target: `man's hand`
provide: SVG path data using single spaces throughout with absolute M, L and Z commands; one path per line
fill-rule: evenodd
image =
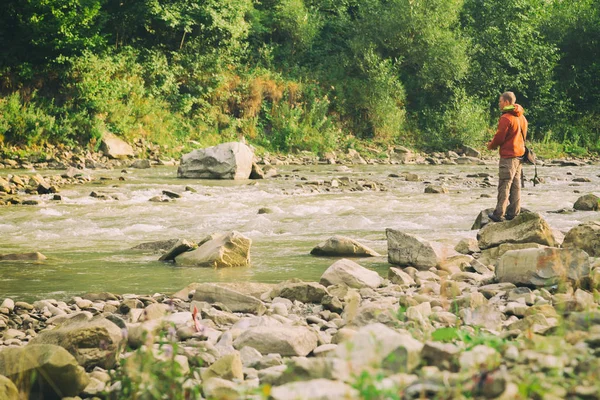
M 492 143 L 492 141 L 489 141 L 487 144 L 487 149 L 489 150 L 493 150 L 495 149 L 491 147 Z

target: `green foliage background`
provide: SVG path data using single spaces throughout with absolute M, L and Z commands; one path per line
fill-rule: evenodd
M 208 145 L 243 137 L 266 150 L 286 152 L 304 150 L 322 152 L 349 147 L 359 139 L 381 145 L 402 144 L 428 150 L 449 150 L 464 144 L 480 146 L 492 135 L 498 115 L 497 98 L 502 91 L 512 90 L 526 110 L 533 140 L 579 151 L 600 150 L 600 0 L 512 0 L 262 0 L 6 0 L 0 22 L 0 143 L 32 146 L 48 142 L 95 146 L 105 130 L 130 140 L 142 138 L 175 148 L 192 140 Z

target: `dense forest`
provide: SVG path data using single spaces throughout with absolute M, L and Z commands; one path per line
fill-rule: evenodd
M 358 143 L 378 145 L 402 144 L 426 150 L 447 150 L 462 144 L 481 146 L 492 134 L 498 117 L 497 96 L 506 89 L 514 91 L 531 124 L 530 136 L 534 142 L 558 145 L 567 153 L 600 150 L 600 0 L 87 0 L 4 0 L 0 21 L 0 144 L 26 146 L 57 143 L 95 147 L 106 130 L 132 141 L 139 137 L 172 149 L 190 142 L 208 145 L 244 137 L 260 149 L 285 152 L 307 150 L 318 152 L 353 147 Z

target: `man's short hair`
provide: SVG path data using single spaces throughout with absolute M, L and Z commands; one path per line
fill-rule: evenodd
M 508 91 L 503 93 L 502 92 L 501 98 L 505 101 L 506 101 L 510 104 L 515 104 L 516 102 L 516 97 L 514 93 L 510 91 Z

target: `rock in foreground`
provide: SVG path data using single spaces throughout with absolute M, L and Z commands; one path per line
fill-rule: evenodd
M 416 236 L 392 229 L 388 228 L 386 232 L 388 244 L 388 263 L 401 266 L 412 266 L 418 269 L 426 269 L 440 265 L 445 258 L 451 254 L 445 251 L 443 247 L 438 243 L 429 242 Z
M 17 387 L 28 389 L 33 381 L 35 381 L 30 398 L 45 398 L 52 399 L 78 395 L 88 383 L 89 379 L 84 370 L 77 362 L 73 356 L 60 346 L 50 345 L 32 345 L 19 348 L 6 348 L 0 351 L 0 373 L 15 382 Z
M 590 272 L 589 255 L 582 250 L 574 249 L 544 248 L 539 249 L 509 250 L 501 257 L 499 265 L 496 270 L 496 276 L 499 282 L 508 282 L 517 285 L 540 286 L 550 286 L 569 281 L 579 282 L 583 278 L 589 276 Z

